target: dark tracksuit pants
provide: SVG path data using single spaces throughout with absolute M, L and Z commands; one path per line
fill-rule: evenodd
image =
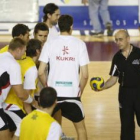
M 134 116 L 136 115 L 137 122 L 140 127 L 140 87 L 138 88 L 128 88 L 120 87 L 119 92 L 119 97 L 120 109 L 120 113 L 121 129 L 121 140 L 135 140 L 135 127 Z

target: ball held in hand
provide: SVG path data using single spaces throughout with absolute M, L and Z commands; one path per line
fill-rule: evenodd
M 91 88 L 96 91 L 97 90 L 101 90 L 104 85 L 104 79 L 101 77 L 93 77 L 92 79 L 91 77 L 90 84 Z

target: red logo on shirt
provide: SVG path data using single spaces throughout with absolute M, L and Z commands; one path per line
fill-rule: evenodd
M 70 57 L 64 56 L 56 56 L 56 60 L 59 61 L 75 61 L 75 57 L 71 57 L 70 55 Z M 69 50 L 68 47 L 64 46 L 64 49 L 61 51 L 63 51 L 63 55 L 68 54 L 69 54 L 68 51 Z
M 69 54 L 68 51 L 69 50 L 67 46 L 66 48 L 64 45 L 64 49 L 61 51 L 63 51 L 63 55 L 68 54 Z

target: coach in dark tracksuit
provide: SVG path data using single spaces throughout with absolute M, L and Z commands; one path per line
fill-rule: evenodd
M 119 30 L 115 35 L 115 40 L 120 50 L 114 55 L 110 72 L 111 77 L 106 81 L 104 86 L 103 89 L 106 89 L 111 87 L 118 81 L 120 85 L 119 88 L 119 98 L 120 110 L 121 130 L 121 140 L 135 140 L 135 128 L 134 115 L 136 115 L 137 122 L 140 127 L 140 49 L 130 44 L 130 38 L 128 32 L 124 30 Z

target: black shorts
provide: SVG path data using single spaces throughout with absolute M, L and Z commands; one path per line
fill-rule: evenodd
M 59 110 L 61 109 L 62 115 L 63 116 L 68 119 L 71 120 L 71 121 L 76 123 L 81 121 L 83 120 L 85 116 L 84 115 L 83 107 L 81 101 L 79 97 L 74 98 L 64 97 L 58 97 L 57 100 L 57 104 L 53 112 L 53 115 Z
M 25 114 L 24 114 L 22 110 L 11 111 L 7 110 L 4 111 L 3 109 L 0 109 L 0 131 L 7 130 L 8 128 L 11 132 L 16 130 L 17 126 L 18 124 L 19 126 L 20 121 L 27 115 Z
M 12 111 L 8 110 L 4 110 L 5 113 L 7 118 L 8 123 L 8 127 L 10 131 L 15 131 L 18 126 L 19 126 L 21 121 L 26 115 L 27 114 L 23 114 L 25 113 L 21 110 L 10 110 Z
M 1 110 L 0 108 L 0 131 L 6 130 L 9 129 L 8 125 L 8 121 L 5 113 L 2 108 Z

